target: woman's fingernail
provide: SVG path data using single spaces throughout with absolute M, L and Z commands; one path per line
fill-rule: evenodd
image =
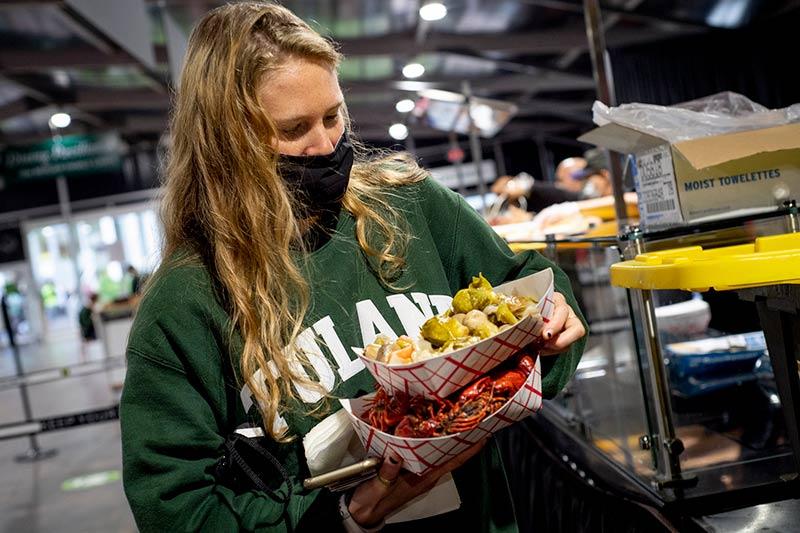
M 552 338 L 553 334 L 552 330 L 547 330 L 545 333 L 545 337 L 548 339 Z
M 390 455 L 388 458 L 389 462 L 394 465 L 395 465 L 399 464 L 399 460 L 395 457 Z

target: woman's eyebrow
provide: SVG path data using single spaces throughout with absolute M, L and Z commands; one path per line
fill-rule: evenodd
M 311 115 L 299 115 L 297 116 L 277 119 L 276 122 L 285 123 L 289 123 L 297 121 L 301 121 L 310 118 L 314 117 Z M 337 110 L 343 105 L 343 99 L 338 102 L 325 111 L 325 115 L 330 114 Z

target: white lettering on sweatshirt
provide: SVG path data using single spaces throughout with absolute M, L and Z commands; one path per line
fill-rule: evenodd
M 343 382 L 348 380 L 365 368 L 364 364 L 353 352 L 346 349 L 336 330 L 335 325 L 330 316 L 325 316 L 306 329 L 298 336 L 297 344 L 306 354 L 319 378 L 320 383 L 326 391 L 330 392 L 335 384 L 334 369 L 329 358 L 325 357 L 323 350 L 327 349 L 336 365 L 336 371 Z M 388 295 L 385 300 L 395 313 L 407 336 L 416 338 L 424 321 L 436 314 L 444 313 L 451 305 L 452 297 L 447 295 L 427 295 L 423 293 L 414 292 L 409 295 L 403 294 Z M 356 303 L 356 310 L 361 335 L 362 347 L 374 341 L 379 333 L 394 338 L 398 336 L 371 300 L 363 300 Z M 313 404 L 320 400 L 323 396 L 317 391 L 293 384 L 303 402 Z M 240 394 L 246 411 L 252 406 L 251 392 L 246 385 Z M 302 367 L 295 362 L 292 367 L 298 373 L 303 373 Z M 260 371 L 254 376 L 254 380 L 261 382 Z M 278 375 L 273 365 L 269 365 L 273 375 Z M 282 418 L 276 424 L 285 424 Z

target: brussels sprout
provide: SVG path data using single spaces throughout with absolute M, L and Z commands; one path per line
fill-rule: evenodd
M 477 327 L 471 331 L 481 339 L 485 339 L 499 332 L 499 328 L 495 325 L 488 321 L 486 321 Z
M 421 329 L 421 336 L 428 341 L 434 346 L 441 346 L 449 340 L 450 334 L 438 317 L 433 317 L 424 323 Z
M 505 302 L 498 304 L 497 310 L 495 314 L 496 319 L 500 322 L 506 324 L 514 324 L 518 322 L 518 320 L 511 311 L 508 306 Z
M 481 311 L 476 309 L 471 311 L 465 315 L 464 324 L 467 327 L 471 330 L 475 330 L 483 324 L 489 322 L 488 317 Z
M 488 305 L 497 303 L 499 300 L 499 296 L 490 289 L 477 288 L 479 289 L 471 289 L 472 309 L 483 309 Z
M 466 313 L 475 309 L 482 309 L 488 305 L 500 302 L 500 296 L 493 292 L 487 281 L 488 287 L 473 287 L 459 290 L 454 297 L 452 303 L 452 308 L 457 314 Z
M 467 313 L 473 309 L 472 303 L 469 291 L 469 289 L 462 289 L 457 292 L 452 301 L 452 309 L 457 313 Z
M 462 324 L 464 324 L 464 320 L 466 315 L 462 313 L 458 313 L 451 315 L 452 318 Z
M 478 277 L 472 277 L 472 281 L 469 286 L 469 288 L 478 289 L 485 289 L 492 290 L 492 286 L 488 280 L 480 272 Z
M 433 317 L 425 322 L 421 329 L 421 333 L 424 339 L 428 341 L 435 347 L 439 347 L 463 337 L 468 336 L 470 330 L 453 318 L 443 319 L 437 317 Z

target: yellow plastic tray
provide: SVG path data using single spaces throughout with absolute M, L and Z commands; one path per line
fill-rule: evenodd
M 589 217 L 593 216 L 605 221 L 614 220 L 616 219 L 616 214 L 614 205 L 590 206 L 582 206 L 579 201 L 579 209 L 582 215 Z M 634 203 L 626 203 L 626 210 L 628 218 L 638 218 L 639 216 L 638 206 Z
M 576 238 L 587 238 L 612 237 L 618 235 L 618 226 L 616 220 L 602 222 L 597 226 L 580 235 L 575 235 Z M 513 242 L 509 243 L 509 247 L 516 253 L 527 250 L 543 251 L 547 246 L 546 241 L 534 241 L 532 242 Z M 557 240 L 556 245 L 558 250 L 575 249 L 588 249 L 593 247 L 593 243 L 589 242 L 569 242 L 565 240 Z
M 518 253 L 522 251 L 530 250 L 541 251 L 547 248 L 546 243 L 542 242 L 513 242 L 508 244 L 513 252 Z
M 705 250 L 699 246 L 690 247 L 640 254 L 634 260 L 626 261 L 612 265 L 610 269 L 611 285 L 637 289 L 678 289 L 703 292 L 711 288 L 719 290 L 727 290 L 778 284 L 800 284 L 800 232 L 756 238 L 753 243 Z

